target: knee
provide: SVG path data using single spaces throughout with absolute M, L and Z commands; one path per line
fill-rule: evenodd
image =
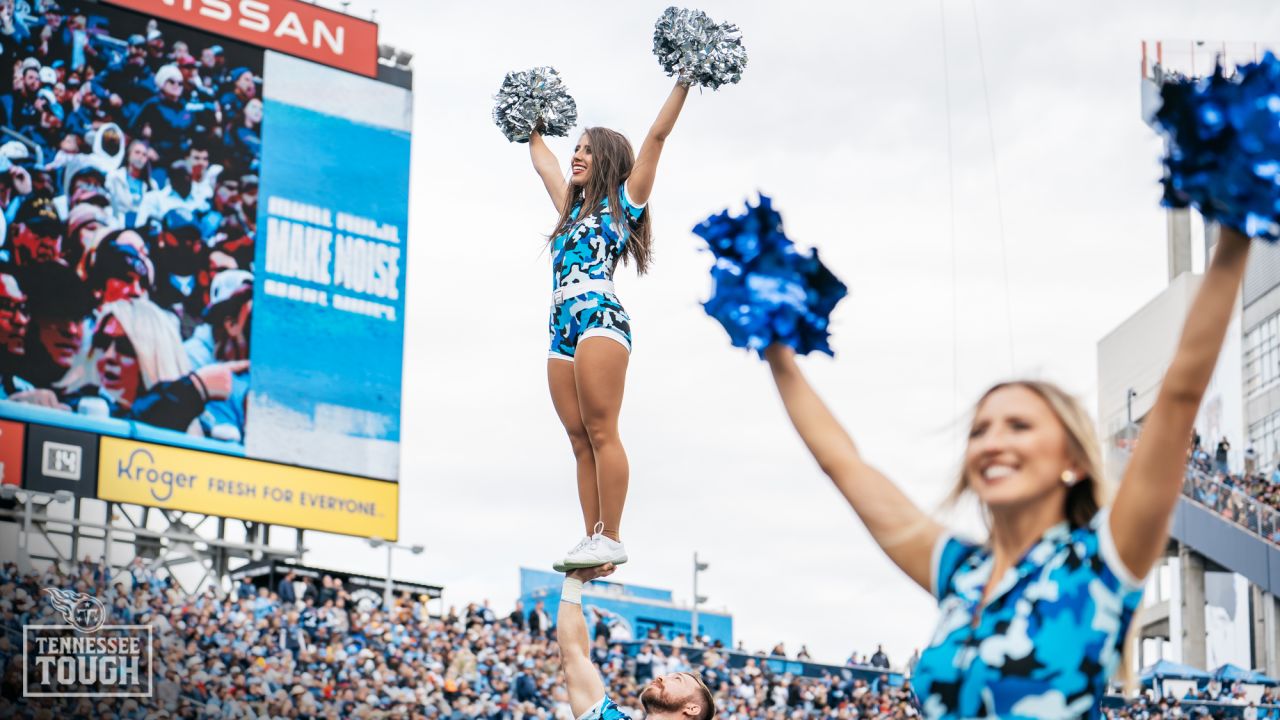
M 586 433 L 591 447 L 596 450 L 618 442 L 618 435 L 616 425 L 608 421 L 596 419 L 588 420 L 584 419 Z
M 574 455 L 578 458 L 591 454 L 593 446 L 590 435 L 585 427 L 581 426 L 575 429 L 567 431 Z

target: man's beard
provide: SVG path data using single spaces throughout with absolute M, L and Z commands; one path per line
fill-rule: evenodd
M 679 712 L 686 705 L 686 701 L 675 701 L 665 694 L 656 686 L 650 686 L 641 692 L 640 699 L 646 714 Z

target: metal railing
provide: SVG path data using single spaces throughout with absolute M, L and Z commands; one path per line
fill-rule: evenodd
M 1183 495 L 1213 511 L 1221 518 L 1245 528 L 1273 544 L 1280 545 L 1280 512 L 1269 506 L 1259 499 L 1232 485 L 1220 481 L 1194 463 L 1187 466 L 1183 484 Z
M 764 673 L 781 675 L 788 674 L 798 677 L 820 678 L 826 676 L 849 679 L 862 679 L 869 684 L 884 676 L 890 687 L 901 687 L 906 679 L 902 672 L 868 665 L 833 665 L 778 656 L 769 656 L 737 651 L 726 648 L 715 649 L 728 669 L 741 669 L 752 660 Z M 656 640 L 629 640 L 610 644 L 620 645 L 626 655 L 633 657 L 646 645 L 660 648 L 665 655 L 670 655 L 677 649 L 671 642 Z M 690 665 L 700 665 L 704 654 L 709 648 L 685 645 L 679 648 L 679 652 Z

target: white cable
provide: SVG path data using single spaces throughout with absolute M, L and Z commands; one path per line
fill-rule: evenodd
M 991 154 L 998 224 L 998 236 L 1000 241 L 1007 326 L 1010 376 L 1016 369 L 1011 297 L 1002 196 L 991 109 L 989 98 L 982 39 L 975 0 L 970 0 L 971 10 L 977 44 L 977 50 L 982 83 L 982 93 L 986 115 L 989 144 Z

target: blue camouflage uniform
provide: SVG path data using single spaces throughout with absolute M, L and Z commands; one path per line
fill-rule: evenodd
M 574 206 L 568 228 L 556 235 L 551 242 L 553 290 L 570 287 L 576 283 L 589 280 L 612 281 L 613 273 L 626 248 L 626 244 L 644 212 L 644 205 L 638 206 L 628 198 L 625 183 L 618 190 L 622 210 L 620 223 L 612 211 L 607 196 L 595 210 L 583 217 L 581 203 Z M 549 357 L 572 360 L 579 340 L 600 334 L 616 340 L 631 350 L 631 333 L 628 315 L 614 293 L 590 291 L 568 297 L 552 307 L 549 324 L 551 338 Z
M 607 696 L 603 696 L 599 702 L 580 716 L 577 720 L 631 720 L 630 716 L 623 712 L 617 704 Z
M 1122 653 L 1125 634 L 1141 599 L 1142 583 L 1125 569 L 1118 556 L 1111 537 L 1107 510 L 1102 510 L 1087 526 L 1071 529 L 1065 521 L 1051 528 L 996 585 L 975 626 L 974 620 L 993 569 L 992 549 L 943 536 L 935 547 L 932 571 L 933 588 L 942 612 L 928 648 L 920 655 L 913 680 L 925 717 L 950 719 L 982 717 L 1055 719 L 1100 717 L 1099 702 Z

